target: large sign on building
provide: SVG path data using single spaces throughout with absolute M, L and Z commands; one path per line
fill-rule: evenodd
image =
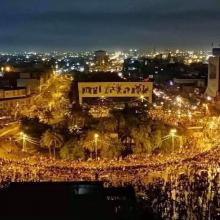
M 152 97 L 153 83 L 151 82 L 79 82 L 78 85 L 79 97 L 79 101 L 81 105 L 82 103 L 83 98 L 94 97 L 138 97 L 142 96 L 146 98 L 150 102 L 152 102 Z

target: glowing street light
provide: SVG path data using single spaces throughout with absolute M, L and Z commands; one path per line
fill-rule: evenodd
M 98 143 L 99 134 L 95 133 L 94 135 L 95 149 L 96 161 L 97 159 L 97 149 L 98 145 L 97 147 Z
M 141 102 L 143 103 L 145 99 L 144 95 L 141 95 L 140 98 Z
M 177 133 L 177 130 L 175 129 L 171 129 L 170 131 L 170 135 L 173 136 Z
M 22 140 L 22 151 L 24 152 L 28 151 L 27 150 L 26 146 L 27 142 L 35 145 L 39 145 L 39 140 L 38 142 L 37 138 L 34 138 L 29 136 L 23 132 L 21 132 L 19 133 L 20 137 L 19 139 L 18 137 L 18 140 Z
M 8 72 L 12 71 L 11 70 L 11 68 L 12 67 L 9 66 L 5 67 L 5 71 Z
M 171 129 L 168 135 L 164 136 L 161 140 L 161 141 L 158 147 L 165 141 L 171 138 L 172 142 L 172 151 L 174 151 L 174 142 L 175 138 L 179 138 L 180 143 L 182 143 L 182 136 L 176 135 L 177 131 L 176 129 Z M 182 144 L 179 145 L 182 146 Z

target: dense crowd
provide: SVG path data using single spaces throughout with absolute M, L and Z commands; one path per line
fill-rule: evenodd
M 173 173 L 169 175 L 169 179 L 157 178 L 151 183 L 143 190 L 150 200 L 153 208 L 156 213 L 160 213 L 163 219 L 217 219 L 218 215 L 220 215 L 220 205 L 219 182 L 219 171 L 211 168 L 207 169 L 203 168 L 205 169 L 199 170 L 192 170 L 187 174 L 182 174 L 177 176 Z
M 178 112 L 173 112 L 161 109 L 151 109 L 149 112 L 150 117 L 154 120 L 157 120 L 162 121 L 162 122 L 171 126 L 179 126 L 186 127 L 203 125 L 204 120 L 200 120 L 199 119 L 199 118 L 203 118 L 204 119 L 205 115 L 202 113 L 201 113 L 198 115 L 192 115 L 192 112 L 190 115 L 185 111 L 181 113 L 178 114 Z
M 163 219 L 218 219 L 220 214 L 220 168 L 219 151 L 217 148 L 208 152 L 197 155 L 190 159 L 186 159 L 172 166 L 167 166 L 162 173 L 154 177 L 153 180 L 141 187 L 141 192 L 144 192 L 146 199 L 152 206 L 156 213 L 160 213 Z
M 191 151 L 177 152 L 167 156 L 162 155 L 142 157 L 134 156 L 123 159 L 108 161 L 101 160 L 95 161 L 87 161 L 83 162 L 78 161 L 56 160 L 43 157 L 32 157 L 21 160 L 14 160 L 0 159 L 0 180 L 3 187 L 13 181 L 17 182 L 30 181 L 85 181 L 83 180 L 93 181 L 97 180 L 104 181 L 105 186 L 118 186 L 133 185 L 138 195 L 145 200 L 148 205 L 152 207 L 155 212 L 160 214 L 163 219 L 215 219 L 220 212 L 220 162 L 219 158 L 220 154 L 220 150 L 216 148 L 199 154 Z

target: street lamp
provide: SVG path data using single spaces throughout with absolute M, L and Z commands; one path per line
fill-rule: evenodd
M 5 71 L 8 72 L 12 71 L 11 70 L 11 68 L 12 67 L 9 66 L 5 67 Z
M 163 137 L 162 138 L 160 143 L 158 147 L 160 147 L 160 146 L 162 143 L 163 142 L 171 138 L 172 142 L 172 151 L 174 151 L 174 144 L 175 138 L 179 138 L 180 143 L 183 143 L 182 142 L 182 136 L 176 135 L 177 131 L 176 129 L 171 129 L 168 135 L 167 135 Z M 183 144 L 179 144 L 181 145 Z
M 95 149 L 96 161 L 97 159 L 97 148 L 98 142 L 99 134 L 95 133 L 94 135 Z
M 144 95 L 141 95 L 140 98 L 141 102 L 143 103 L 145 99 Z
M 170 130 L 170 134 L 172 141 L 172 151 L 174 151 L 174 141 L 175 135 L 177 131 L 176 129 L 172 129 Z

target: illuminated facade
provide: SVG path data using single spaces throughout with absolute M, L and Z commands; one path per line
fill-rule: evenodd
M 205 94 L 211 97 L 215 97 L 218 96 L 220 89 L 220 82 L 219 78 L 220 66 L 220 56 L 215 56 L 217 57 L 210 57 L 209 60 L 208 81 L 208 85 L 205 93 L 207 93 Z
M 83 98 L 87 98 L 116 97 L 135 97 L 139 98 L 140 97 L 147 98 L 147 99 L 151 104 L 152 100 L 152 96 L 153 84 L 152 82 L 80 82 L 79 84 L 78 82 L 79 100 L 80 104 L 82 104 L 83 100 Z
M 3 110 L 12 111 L 16 108 L 19 107 L 26 106 L 31 103 L 31 97 L 29 96 L 29 92 L 25 89 L 27 88 L 17 88 L 15 89 L 1 89 L 0 92 L 0 109 Z

